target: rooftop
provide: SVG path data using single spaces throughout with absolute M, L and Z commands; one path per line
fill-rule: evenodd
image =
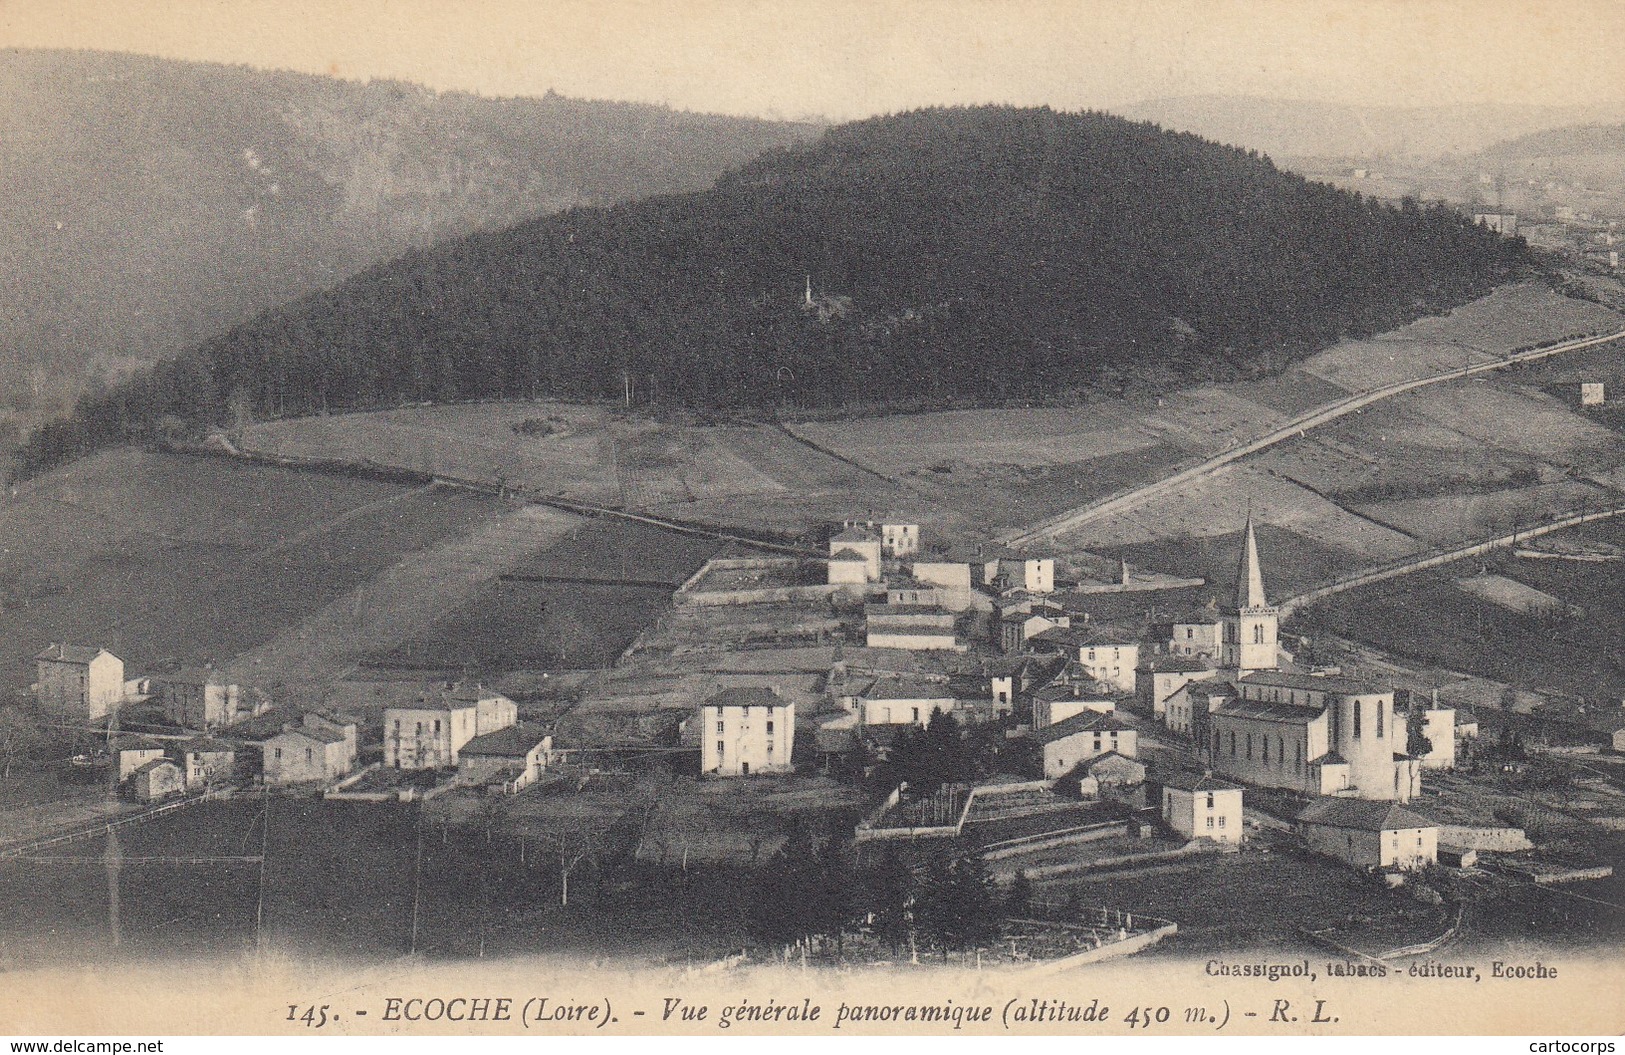
M 184 667 L 172 673 L 159 676 L 155 680 L 166 683 L 184 685 L 199 685 L 226 684 L 225 680 L 219 671 L 211 667 Z
M 763 686 L 726 688 L 705 699 L 704 705 L 712 707 L 775 707 L 784 706 L 786 701 L 782 699 L 770 688 Z
M 878 679 L 866 690 L 859 694 L 864 700 L 940 700 L 953 698 L 953 691 L 947 683 L 908 678 L 883 677 Z
M 1301 823 L 1375 832 L 1405 829 L 1436 827 L 1436 823 L 1391 802 L 1380 802 L 1349 798 L 1325 798 L 1312 803 L 1297 815 L 1297 820 Z
M 235 753 L 235 747 L 231 743 L 211 737 L 199 736 L 186 741 L 181 744 L 181 748 L 188 753 Z
M 1262 671 L 1247 675 L 1238 682 L 1243 686 L 1255 685 L 1322 692 L 1346 695 L 1362 695 L 1379 693 L 1385 691 L 1373 682 L 1340 676 L 1287 671 Z
M 518 724 L 470 739 L 460 750 L 461 755 L 495 756 L 523 758 L 543 742 L 547 734 L 537 727 Z
M 1095 732 L 1118 732 L 1131 731 L 1130 728 L 1109 715 L 1095 712 L 1085 712 L 1033 732 L 1033 739 L 1040 744 L 1047 744 L 1069 736 Z
M 77 664 L 87 664 L 107 650 L 97 646 L 88 646 L 63 643 L 54 643 L 35 656 L 35 660 L 63 662 Z
M 861 528 L 849 527 L 831 537 L 831 542 L 874 542 L 878 539 L 874 534 Z
M 1213 665 L 1198 658 L 1177 656 L 1157 656 L 1141 662 L 1137 669 L 1152 672 L 1183 673 L 1194 673 L 1213 669 Z
M 1220 707 L 1215 714 L 1227 717 L 1298 724 L 1306 724 L 1318 718 L 1324 712 L 1307 706 L 1269 703 L 1242 699 L 1233 699 Z
M 1229 790 L 1242 790 L 1242 785 L 1215 776 L 1210 773 L 1182 770 L 1158 776 L 1159 781 L 1163 786 L 1191 792 L 1199 792 Z
M 344 743 L 347 739 L 344 734 L 332 729 L 317 727 L 295 726 L 280 732 L 269 738 L 267 742 L 283 736 L 298 736 L 317 742 L 325 744 Z

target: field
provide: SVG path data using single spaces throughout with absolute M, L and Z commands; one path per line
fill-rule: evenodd
M 20 689 L 35 680 L 31 656 L 53 640 L 103 643 L 125 659 L 129 677 L 169 664 L 229 662 L 240 653 L 268 641 L 415 551 L 433 547 L 489 521 L 502 507 L 493 499 L 438 487 L 418 488 L 204 458 L 121 449 L 94 455 L 26 486 L 0 506 L 0 679 Z
M 1318 627 L 1405 658 L 1495 679 L 1523 688 L 1549 688 L 1594 699 L 1625 697 L 1625 586 L 1612 565 L 1498 556 L 1488 560 L 1471 560 L 1345 592 L 1322 601 L 1300 616 L 1301 627 L 1312 634 Z M 1453 580 L 1480 572 L 1487 565 L 1500 575 L 1583 611 L 1577 617 L 1543 610 L 1530 614 L 1472 596 L 1459 588 Z M 1625 524 L 1609 519 L 1551 535 L 1550 539 L 1625 544 Z
M 508 569 L 513 578 L 489 579 L 459 605 L 396 646 L 374 652 L 368 661 L 379 666 L 454 670 L 494 677 L 520 670 L 608 666 L 643 628 L 670 606 L 670 588 L 598 582 L 526 582 L 522 576 L 554 576 L 583 579 L 639 579 L 681 582 L 717 550 L 716 541 L 620 520 L 598 519 L 576 522 L 569 532 L 548 546 L 529 552 Z
M 1524 283 L 1376 338 L 1346 342 L 1260 380 L 1209 384 L 1157 396 L 1093 399 L 1079 407 L 960 410 L 768 425 L 674 423 L 612 408 L 530 403 L 429 407 L 254 425 L 243 440 L 250 449 L 310 456 L 351 458 L 509 484 L 537 493 L 644 511 L 684 521 L 797 535 L 857 511 L 906 513 L 948 539 L 979 540 L 1148 482 L 1252 438 L 1298 413 L 1346 395 L 1498 357 L 1535 343 L 1618 328 L 1619 315 Z M 1506 518 L 1600 500 L 1625 482 L 1625 445 L 1615 431 L 1548 392 L 1552 367 L 1541 365 L 1462 382 L 1438 385 L 1370 407 L 1063 539 L 1062 549 L 1078 551 L 1229 534 L 1252 502 L 1256 516 L 1318 543 L 1344 564 L 1381 563 L 1459 536 L 1482 534 Z M 1608 358 L 1588 351 L 1583 362 L 1603 364 Z

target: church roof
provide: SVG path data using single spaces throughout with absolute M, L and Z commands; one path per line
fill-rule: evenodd
M 1384 691 L 1379 685 L 1369 681 L 1337 675 L 1327 675 L 1290 671 L 1259 671 L 1243 676 L 1239 684 L 1243 686 L 1264 686 L 1347 695 L 1365 695 L 1378 694 Z
M 1235 607 L 1239 609 L 1268 607 L 1268 603 L 1252 518 L 1249 513 L 1246 523 L 1240 561 L 1238 567 L 1236 584 Z
M 1320 716 L 1322 711 L 1310 707 L 1262 702 L 1243 699 L 1234 699 L 1222 706 L 1214 713 L 1219 716 L 1297 724 L 1307 724 Z

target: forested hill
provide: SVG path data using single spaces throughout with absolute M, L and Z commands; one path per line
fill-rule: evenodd
M 579 205 L 596 205 L 709 187 L 718 175 L 769 148 L 817 134 L 812 126 L 560 97 L 493 99 L 387 81 L 361 82 L 244 67 L 85 51 L 0 49 L 0 427 L 10 410 L 30 422 L 68 409 L 84 375 L 102 376 L 178 353 L 291 299 L 320 290 L 409 249 Z
M 1572 126 L 1541 131 L 1496 143 L 1483 151 L 1483 157 L 1493 160 L 1554 156 L 1625 154 L 1625 124 L 1592 124 Z
M 730 406 L 1045 398 L 1141 378 L 1158 384 L 1256 372 L 1350 335 L 1367 335 L 1474 297 L 1528 267 L 1527 250 L 1443 209 L 1387 207 L 1277 170 L 1266 158 L 1106 115 L 991 108 L 916 111 L 833 128 L 813 143 L 772 151 L 699 193 L 565 213 L 414 253 L 255 320 L 81 410 L 77 424 L 40 438 L 35 460 L 148 425 L 162 415 L 189 422 L 434 400 L 505 396 L 620 397 L 629 377 L 642 401 Z

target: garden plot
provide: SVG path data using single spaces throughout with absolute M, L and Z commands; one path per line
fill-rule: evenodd
M 1501 575 L 1488 572 L 1454 580 L 1457 587 L 1476 597 L 1516 612 L 1537 616 L 1558 613 L 1577 614 L 1578 610 L 1552 595 Z
M 1511 532 L 1550 519 L 1565 511 L 1587 507 L 1595 508 L 1610 501 L 1607 491 L 1581 481 L 1562 481 L 1554 483 L 1475 494 L 1443 494 L 1431 497 L 1364 503 L 1352 506 L 1359 514 L 1437 545 L 1465 543 Z

